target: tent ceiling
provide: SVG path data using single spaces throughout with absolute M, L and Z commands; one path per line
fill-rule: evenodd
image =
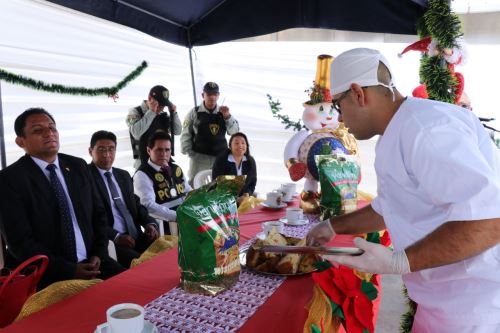
M 64 0 L 47 0 L 49 1 L 88 14 L 133 28 L 170 43 L 188 47 L 206 45 L 248 37 L 258 36 L 292 28 L 320 28 L 355 31 L 393 33 L 397 34 L 416 34 L 415 25 L 416 21 L 425 11 L 426 0 L 359 0 L 355 1 L 335 0 L 189 0 L 176 1 L 172 0 L 88 0 L 84 1 Z

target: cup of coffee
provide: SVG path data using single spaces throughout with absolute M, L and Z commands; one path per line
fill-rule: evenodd
M 284 228 L 284 224 L 282 222 L 278 221 L 268 221 L 263 223 L 262 222 L 262 227 L 265 234 L 267 236 L 272 229 L 274 229 L 279 233 L 283 233 Z
M 128 303 L 123 303 L 112 306 L 106 312 L 107 322 L 110 332 L 115 333 L 139 333 L 143 330 L 144 326 L 144 308 L 138 304 Z
M 269 206 L 276 207 L 281 205 L 282 203 L 282 193 L 279 191 L 271 191 L 273 192 L 268 192 L 266 195 L 266 199 L 265 203 Z
M 287 208 L 286 211 L 286 218 L 288 223 L 291 224 L 298 224 L 302 222 L 303 220 L 303 210 L 300 208 L 293 207 L 291 208 Z
M 294 195 L 296 190 L 296 184 L 294 183 L 286 183 L 281 185 L 281 191 L 283 194 L 283 200 L 289 202 L 287 201 L 292 201 Z

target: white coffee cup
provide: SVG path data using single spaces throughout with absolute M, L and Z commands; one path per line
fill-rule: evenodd
M 268 192 L 266 195 L 266 199 L 265 203 L 270 206 L 276 207 L 281 205 L 282 201 L 282 193 L 279 191 L 271 191 L 273 192 Z
M 138 304 L 128 303 L 120 303 L 122 304 L 117 304 L 111 307 L 106 311 L 107 325 L 111 333 L 139 333 L 143 331 L 144 325 L 144 308 Z
M 283 200 L 286 201 L 292 201 L 294 195 L 296 190 L 296 184 L 294 183 L 286 183 L 281 185 L 281 191 L 283 194 Z
M 286 214 L 287 222 L 290 224 L 297 224 L 302 222 L 303 220 L 303 210 L 300 208 L 293 207 L 291 208 L 287 208 L 286 210 Z
M 269 221 L 262 223 L 262 227 L 266 237 L 273 228 L 279 233 L 283 233 L 284 229 L 284 225 L 282 222 L 278 221 Z

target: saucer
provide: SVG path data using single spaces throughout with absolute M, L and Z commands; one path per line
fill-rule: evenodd
M 154 324 L 147 320 L 144 320 L 144 327 L 141 333 L 158 333 L 158 329 L 157 328 Z M 111 331 L 109 327 L 107 322 L 104 323 L 99 325 L 95 329 L 94 333 L 110 333 Z
M 264 207 L 271 209 L 280 209 L 286 207 L 287 207 L 287 204 L 286 203 L 282 203 L 282 204 L 277 206 L 273 205 L 270 205 L 265 202 L 263 202 L 260 204 Z
M 303 219 L 296 222 L 298 223 L 289 223 L 286 217 L 282 217 L 284 218 L 280 218 L 279 221 L 290 226 L 301 226 L 309 223 L 310 222 L 306 219 Z

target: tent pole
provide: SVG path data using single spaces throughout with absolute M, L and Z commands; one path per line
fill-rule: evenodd
M 192 48 L 190 45 L 189 50 L 190 69 L 191 73 L 192 87 L 194 102 L 194 107 L 198 106 L 197 101 L 196 89 L 194 75 L 194 70 L 192 56 Z
M 1 169 L 5 169 L 6 165 L 6 161 L 5 142 L 4 128 L 3 119 L 4 119 L 3 114 L 2 102 L 1 87 L 1 81 L 0 83 L 0 157 Z

